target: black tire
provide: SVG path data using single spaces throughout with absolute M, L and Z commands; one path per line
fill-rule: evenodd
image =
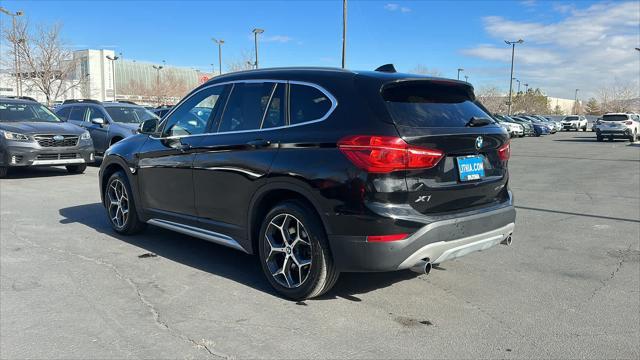
M 630 135 L 629 140 L 632 143 L 636 141 L 637 135 L 636 131 L 635 129 L 632 135 Z
M 603 137 L 601 136 L 597 136 L 597 140 L 598 142 L 602 142 L 603 141 Z
M 107 212 L 107 216 L 112 227 L 117 233 L 125 235 L 130 235 L 138 233 L 145 229 L 146 223 L 139 220 L 136 208 L 135 200 L 127 177 L 123 171 L 118 171 L 111 175 L 106 184 L 104 198 L 104 205 Z M 113 208 L 112 210 L 111 199 L 111 191 L 112 187 L 117 187 L 121 189 L 120 192 L 125 191 L 127 211 L 126 219 L 123 214 L 121 222 L 113 218 L 118 216 L 117 209 L 115 213 Z M 116 198 L 119 198 L 118 202 L 122 204 L 123 198 L 116 195 Z M 119 186 L 120 183 L 122 187 Z
M 87 165 L 85 164 L 81 164 L 79 165 L 67 165 L 66 168 L 69 173 L 74 174 L 79 174 L 84 173 L 85 169 L 86 171 Z
M 302 300 L 319 296 L 325 293 L 333 287 L 339 276 L 332 257 L 323 225 L 315 212 L 304 203 L 296 200 L 288 200 L 277 205 L 269 211 L 262 224 L 259 235 L 259 258 L 264 275 L 275 290 L 284 297 L 295 300 Z M 300 245 L 306 249 L 306 256 L 310 258 L 311 263 L 306 270 L 306 276 L 303 276 L 305 266 L 296 267 L 296 262 L 301 261 L 296 259 L 299 255 L 295 255 L 300 249 L 294 245 L 286 251 L 276 253 L 273 257 L 270 256 L 271 248 L 267 235 L 267 231 L 273 231 L 275 226 L 273 222 L 277 223 L 282 219 L 282 227 L 289 226 L 293 220 L 302 224 L 303 230 L 300 234 L 296 233 L 296 237 L 304 238 L 310 242 L 307 246 L 305 241 Z M 273 274 L 279 271 L 271 271 L 270 266 L 277 270 L 280 266 L 276 258 L 281 258 L 282 269 L 288 267 L 289 278 L 286 274 Z M 293 268 L 298 270 L 298 285 L 294 287 L 295 279 L 291 272 Z M 286 281 L 288 285 L 291 279 L 291 283 L 289 287 L 279 283 Z M 277 247 L 283 249 L 288 248 L 286 244 Z M 286 232 L 291 236 L 291 230 L 296 228 L 292 227 Z M 277 229 L 274 235 L 278 234 Z M 294 261 L 288 259 L 292 257 Z
M 0 178 L 4 178 L 7 174 L 8 172 L 8 168 L 3 166 L 1 167 L 0 168 Z

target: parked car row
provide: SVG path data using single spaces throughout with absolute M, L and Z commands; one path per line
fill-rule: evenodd
M 561 129 L 560 123 L 544 117 L 540 115 L 513 115 L 509 116 L 495 114 L 494 119 L 507 130 L 512 137 L 517 136 L 521 137 L 524 136 L 537 136 L 553 134 Z

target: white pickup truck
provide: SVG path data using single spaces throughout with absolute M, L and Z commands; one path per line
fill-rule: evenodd
M 562 129 L 566 131 L 574 130 L 578 131 L 581 129 L 586 132 L 588 123 L 587 119 L 583 116 L 579 115 L 570 115 L 572 116 L 567 116 L 563 118 L 562 122 Z

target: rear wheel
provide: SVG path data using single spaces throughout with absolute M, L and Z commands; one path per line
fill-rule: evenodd
M 135 202 L 128 179 L 123 171 L 116 171 L 108 180 L 104 196 L 104 205 L 107 211 L 111 226 L 117 233 L 129 235 L 137 233 L 145 229 L 146 223 L 140 221 L 137 214 Z
M 0 178 L 2 178 L 6 176 L 8 172 L 8 168 L 3 166 L 1 167 L 0 168 Z
M 603 141 L 603 137 L 599 135 L 597 135 L 597 140 L 598 142 L 602 142 Z
M 306 205 L 299 201 L 292 200 L 277 204 L 267 215 L 261 227 L 259 242 L 259 257 L 263 271 L 269 282 L 278 293 L 290 299 L 299 300 L 320 296 L 332 288 L 338 278 L 339 274 L 334 265 L 323 226 L 315 213 Z
M 83 164 L 79 165 L 67 165 L 66 168 L 69 173 L 74 174 L 80 174 L 84 172 L 86 170 L 87 166 L 86 164 Z

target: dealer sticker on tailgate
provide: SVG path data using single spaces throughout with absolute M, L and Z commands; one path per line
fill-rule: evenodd
M 472 156 L 457 157 L 457 161 L 460 178 L 461 181 L 466 181 L 482 179 L 485 175 L 484 168 L 483 156 L 477 155 L 470 155 Z

